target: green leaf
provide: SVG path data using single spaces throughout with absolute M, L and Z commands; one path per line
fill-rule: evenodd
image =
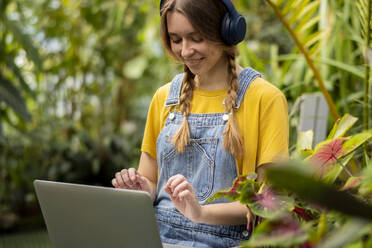
M 348 72 L 359 78 L 363 79 L 364 77 L 364 72 L 354 65 L 350 65 L 339 61 L 327 58 L 320 58 L 315 61 L 317 61 L 324 64 L 329 65 L 342 70 L 346 72 Z
M 308 49 L 321 39 L 324 37 L 325 33 L 324 31 L 318 31 L 310 35 L 304 40 L 301 42 L 303 43 L 305 48 Z
M 255 53 L 250 50 L 252 49 L 249 48 L 247 43 L 241 42 L 238 46 L 241 56 L 238 57 L 242 60 L 242 66 L 246 67 L 250 66 L 255 65 L 255 68 L 260 71 L 264 71 L 265 67 L 265 63 L 263 63 L 261 59 L 259 59 Z
M 21 71 L 14 62 L 13 60 L 10 56 L 6 58 L 6 63 L 9 68 L 19 80 L 20 84 L 25 91 L 26 91 L 34 100 L 36 96 L 35 93 L 34 93 L 26 82 L 23 76 Z
M 345 153 L 341 156 L 345 156 L 347 155 L 356 149 L 371 138 L 372 138 L 372 129 L 354 135 L 343 143 L 342 151 Z
M 320 243 L 317 247 L 322 248 L 337 248 L 342 247 L 355 241 L 359 239 L 364 235 L 368 233 L 369 230 L 371 230 L 371 225 L 367 221 L 355 218 L 348 220 L 345 224 L 340 227 L 335 229 L 332 233 L 329 234 L 327 238 Z
M 309 154 L 310 156 L 312 153 L 313 135 L 313 131 L 311 130 L 309 130 L 305 132 L 299 132 L 297 140 L 296 153 L 297 151 L 298 156 L 305 155 Z
M 333 166 L 335 167 L 328 172 L 327 172 L 321 180 L 327 184 L 333 184 L 336 180 L 342 171 L 343 170 L 342 166 L 337 163 Z M 352 153 L 341 159 L 341 163 L 346 166 L 355 154 L 355 152 Z
M 363 154 L 365 162 L 367 166 L 372 166 L 372 159 L 370 158 L 369 157 L 366 150 L 365 152 L 364 150 Z
M 296 21 L 300 23 L 296 26 L 296 31 L 298 32 L 302 32 L 307 28 L 302 29 L 304 26 L 304 24 L 308 23 L 309 19 L 315 23 L 319 21 L 319 16 L 311 19 L 316 11 L 319 7 L 319 2 L 318 0 L 316 1 L 311 1 L 311 2 L 306 4 L 304 8 L 300 13 L 297 20 Z M 311 27 L 311 24 L 310 26 L 307 27 Z
M 123 71 L 125 76 L 131 79 L 139 79 L 143 74 L 148 64 L 148 61 L 146 57 L 144 56 L 139 56 L 127 62 L 126 63 Z
M 362 177 L 353 177 L 355 176 L 348 178 L 347 182 L 345 184 L 341 189 L 342 190 L 348 190 L 352 188 L 358 187 L 361 183 Z
M 217 192 L 213 195 L 206 201 L 207 203 L 212 202 L 219 198 L 225 197 L 231 201 L 241 200 L 248 201 L 250 200 L 254 193 L 258 191 L 258 183 L 255 181 L 257 177 L 257 173 L 250 173 L 249 175 L 245 175 L 237 177 L 234 181 L 231 187 L 227 189 L 221 190 Z
M 272 246 L 277 247 L 290 247 L 304 243 L 308 239 L 308 235 L 306 231 L 306 228 L 302 228 L 298 222 L 292 216 L 288 215 L 284 215 L 272 220 L 266 220 L 258 225 L 255 229 L 253 233 L 248 242 L 241 243 L 243 246 L 254 247 Z
M 3 127 L 1 115 L 0 116 L 0 141 L 2 141 L 3 135 Z
M 372 206 L 368 205 L 345 192 L 339 191 L 323 182 L 316 180 L 300 171 L 295 169 L 295 165 L 288 166 L 288 164 L 274 167 L 268 168 L 267 173 L 267 179 L 271 182 L 274 187 L 282 188 L 294 193 L 299 197 L 310 202 L 318 204 L 331 210 L 339 211 L 345 214 L 370 220 L 372 220 Z
M 358 119 L 358 118 L 355 117 L 348 114 L 345 114 L 342 118 L 337 120 L 332 129 L 327 139 L 328 140 L 340 137 L 343 137 L 348 130 L 353 126 Z
M 40 57 L 39 53 L 35 46 L 34 46 L 31 38 L 23 32 L 21 28 L 21 24 L 15 21 L 4 18 L 6 26 L 10 29 L 12 33 L 18 42 L 22 44 L 23 49 L 26 51 L 27 55 L 31 61 L 33 61 L 36 66 L 38 70 L 42 70 L 42 61 Z
M 356 1 L 356 5 L 359 11 L 360 22 L 362 26 L 362 35 L 364 40 L 367 40 L 367 34 L 371 34 L 372 30 L 372 22 L 371 24 L 372 17 L 368 15 L 368 6 L 370 3 L 371 5 L 370 0 L 358 0 L 360 1 Z
M 3 101 L 17 113 L 23 120 L 27 121 L 31 120 L 31 116 L 26 108 L 25 103 L 23 98 L 20 94 L 17 88 L 15 88 L 11 82 L 0 74 L 0 101 Z
M 363 169 L 362 173 L 363 177 L 361 184 L 358 191 L 360 195 L 370 197 L 372 196 L 372 166 L 367 166 L 367 167 Z
M 274 191 L 268 187 L 265 188 L 261 194 L 255 194 L 251 197 L 251 201 L 246 203 L 250 209 L 254 214 L 266 219 L 272 219 L 284 213 L 288 213 L 294 208 L 295 204 L 294 199 Z

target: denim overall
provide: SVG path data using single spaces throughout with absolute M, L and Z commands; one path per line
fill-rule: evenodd
M 248 239 L 250 235 L 245 225 L 237 226 L 227 226 L 203 224 L 192 222 L 181 214 L 172 203 L 169 196 L 164 190 L 165 185 L 170 177 L 177 174 L 182 174 L 193 186 L 200 204 L 205 205 L 206 200 L 217 191 L 231 187 L 233 181 L 238 175 L 235 159 L 230 152 L 225 150 L 223 146 L 223 135 L 227 121 L 226 113 L 190 114 L 187 118 L 190 130 L 190 141 L 183 153 L 178 153 L 171 142 L 171 138 L 179 128 L 184 118 L 179 111 L 171 111 L 166 120 L 165 124 L 158 137 L 156 147 L 159 172 L 159 178 L 157 186 L 157 198 L 154 204 L 161 240 L 165 243 L 197 247 L 227 247 L 238 246 L 240 241 Z M 239 107 L 250 84 L 256 77 L 260 77 L 259 73 L 247 67 L 239 75 L 238 79 L 240 87 L 237 95 L 236 106 Z M 183 74 L 179 74 L 172 81 L 168 98 L 165 103 L 166 107 L 178 106 Z M 212 203 L 225 203 L 229 201 L 223 197 Z

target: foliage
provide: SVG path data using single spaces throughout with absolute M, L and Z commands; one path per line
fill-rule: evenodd
M 32 180 L 39 178 L 106 185 L 116 169 L 137 165 L 140 145 L 148 105 L 154 91 L 162 84 L 169 81 L 181 68 L 171 63 L 162 50 L 159 37 L 159 16 L 158 1 L 152 2 L 143 0 L 109 1 L 1 0 L 0 5 L 0 215 L 0 224 L 3 213 L 13 213 L 22 216 L 21 209 L 25 202 L 31 205 L 36 203 L 31 185 Z M 365 93 L 365 67 L 369 52 L 365 51 L 366 26 L 369 22 L 364 7 L 358 8 L 354 0 L 330 1 L 297 1 L 275 1 L 283 16 L 304 46 L 320 75 L 339 113 L 351 113 L 359 119 L 363 119 L 363 97 Z M 320 91 L 313 72 L 299 50 L 293 38 L 283 26 L 273 8 L 259 1 L 238 0 L 233 3 L 246 18 L 248 28 L 245 42 L 239 44 L 239 63 L 259 70 L 265 78 L 283 91 L 292 110 L 295 102 L 303 93 Z M 355 151 L 341 157 L 335 156 L 341 162 L 334 164 L 333 169 L 326 166 L 322 180 L 327 183 L 335 183 L 341 188 L 340 181 L 347 177 L 342 166 L 349 164 L 351 158 L 367 160 L 371 155 L 368 150 L 365 154 Z M 293 156 L 300 158 L 308 157 L 313 153 L 311 132 L 297 135 L 296 129 L 298 118 L 291 114 L 291 149 Z M 361 192 L 369 192 L 368 184 L 362 183 L 357 174 L 351 170 L 354 175 L 347 187 L 358 184 Z M 271 192 L 258 185 L 258 189 L 270 196 Z M 265 197 L 256 202 L 272 204 Z M 295 205 L 294 210 L 302 213 L 303 209 Z M 352 132 L 360 130 L 360 126 L 353 126 Z M 296 135 L 298 140 L 303 139 L 308 142 L 296 142 Z M 365 0 L 357 0 L 362 4 L 369 3 Z M 350 223 L 352 229 L 358 224 Z
M 298 141 L 298 148 L 292 156 L 298 159 L 280 163 L 267 169 L 267 182 L 260 184 L 255 181 L 256 177 L 254 173 L 250 175 L 239 177 L 234 183 L 232 188 L 221 192 L 217 192 L 211 200 L 221 197 L 226 197 L 231 200 L 237 200 L 246 205 L 261 221 L 254 230 L 251 239 L 242 245 L 248 247 L 259 247 L 268 246 L 291 247 L 295 246 L 306 247 L 342 247 L 355 242 L 362 243 L 372 236 L 372 162 L 355 176 L 347 169 L 348 164 L 358 148 L 372 138 L 372 130 L 368 130 L 345 137 L 346 133 L 356 122 L 356 118 L 347 114 L 337 121 L 326 140 L 316 145 L 315 149 L 311 151 L 311 132 L 303 133 Z M 342 235 L 338 229 L 353 231 L 355 235 L 343 237 L 341 241 L 337 239 Z M 346 170 L 348 177 L 341 172 Z
M 360 20 L 362 28 L 361 32 L 365 42 L 365 48 L 364 46 L 365 54 L 364 53 L 365 61 L 365 67 L 364 90 L 364 104 L 363 113 L 364 117 L 363 121 L 364 129 L 368 129 L 369 123 L 369 103 L 368 105 L 369 82 L 370 62 L 368 57 L 370 52 L 371 47 L 372 25 L 372 0 L 358 0 L 357 4 L 360 15 Z
M 109 186 L 114 173 L 122 168 L 137 167 L 139 158 L 141 141 L 149 102 L 153 93 L 158 86 L 169 81 L 179 68 L 171 64 L 161 49 L 158 31 L 160 17 L 156 8 L 146 1 L 64 1 L 42 0 L 31 1 L 15 0 L 0 1 L 0 121 L 0 193 L 0 227 L 14 228 L 15 224 L 5 225 L 3 220 L 10 216 L 24 217 L 37 204 L 32 185 L 34 179 L 43 179 Z
M 361 15 L 354 0 L 332 1 L 325 0 L 317 1 L 297 1 L 271 1 L 276 4 L 284 20 L 288 22 L 290 28 L 302 45 L 306 41 L 306 37 L 313 36 L 314 45 L 305 50 L 318 70 L 327 90 L 331 96 L 339 113 L 351 113 L 361 119 L 372 117 L 368 115 L 363 115 L 363 97 L 365 90 L 363 83 L 365 77 L 364 72 L 365 57 L 362 28 L 360 21 Z M 266 5 L 257 5 L 248 1 L 242 1 L 242 6 L 248 6 L 257 11 L 247 12 L 246 16 L 254 16 L 258 14 L 263 22 L 259 24 L 248 24 L 248 26 L 259 27 L 255 37 L 249 39 L 246 43 L 239 46 L 241 63 L 245 66 L 251 66 L 260 70 L 268 81 L 273 83 L 281 89 L 287 97 L 291 111 L 290 121 L 291 127 L 291 150 L 295 149 L 298 118 L 294 115 L 296 108 L 295 101 L 304 93 L 319 91 L 314 74 L 302 55 L 299 54 L 299 50 L 293 42 L 293 36 L 289 37 L 288 27 L 285 31 L 283 23 L 271 21 L 279 18 L 273 7 Z M 298 25 L 304 19 L 309 20 L 306 29 L 300 29 Z M 281 36 L 277 37 L 269 36 L 272 29 L 280 30 Z M 307 13 L 311 9 L 313 14 L 299 17 L 300 13 Z M 271 13 L 276 14 L 271 19 L 266 17 Z M 370 106 L 370 93 L 368 106 Z
M 337 119 L 339 116 L 338 112 L 330 95 L 326 88 L 322 77 L 313 62 L 312 57 L 318 56 L 316 55 L 320 53 L 321 46 L 319 41 L 324 37 L 325 31 L 320 28 L 315 30 L 313 26 L 320 23 L 320 13 L 318 9 L 320 2 L 319 0 L 313 1 L 303 0 L 287 1 L 279 0 L 275 1 L 269 0 L 265 1 L 271 6 L 294 40 L 298 48 L 304 56 L 308 65 L 311 69 L 328 104 L 331 112 L 334 119 Z

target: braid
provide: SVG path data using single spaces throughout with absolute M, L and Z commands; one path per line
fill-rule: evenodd
M 190 135 L 189 127 L 187 117 L 190 112 L 191 106 L 191 102 L 193 95 L 193 90 L 195 86 L 194 75 L 185 64 L 184 69 L 185 75 L 183 79 L 180 100 L 180 110 L 184 118 L 183 122 L 178 130 L 172 138 L 172 142 L 175 146 L 178 152 L 183 152 L 185 147 L 189 143 Z
M 235 57 L 234 55 L 228 55 L 229 63 L 229 67 L 232 78 L 229 83 L 229 89 L 228 87 L 227 97 L 225 101 L 225 109 L 228 114 L 229 112 L 229 118 L 225 130 L 223 144 L 225 149 L 230 151 L 235 157 L 239 157 L 243 156 L 245 151 L 243 142 L 239 132 L 238 126 L 234 114 L 234 110 L 237 97 L 237 93 L 239 89 L 238 79 L 236 70 Z

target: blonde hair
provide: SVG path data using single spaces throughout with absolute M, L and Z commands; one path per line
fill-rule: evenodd
M 236 67 L 235 58 L 238 54 L 236 46 L 227 46 L 223 44 L 220 32 L 220 27 L 222 19 L 227 11 L 225 7 L 220 1 L 210 0 L 190 0 L 186 1 L 168 0 L 163 5 L 161 12 L 161 35 L 163 43 L 168 54 L 175 59 L 178 57 L 171 51 L 170 39 L 167 28 L 167 13 L 171 11 L 177 11 L 183 14 L 187 17 L 194 28 L 206 39 L 214 42 L 223 46 L 225 51 L 224 55 L 228 61 L 229 68 L 228 69 L 231 78 L 228 83 L 228 89 L 227 96 L 225 100 L 225 110 L 229 115 L 224 134 L 223 144 L 225 149 L 230 151 L 233 156 L 238 157 L 243 156 L 245 151 L 242 138 L 240 134 L 235 115 L 237 94 L 239 89 L 238 77 Z M 195 87 L 195 76 L 185 64 L 184 67 L 184 73 L 179 104 L 180 111 L 184 117 L 182 124 L 172 138 L 172 142 L 175 146 L 178 152 L 183 152 L 190 139 L 190 132 L 187 117 L 191 109 L 191 102 L 193 95 L 193 91 Z

